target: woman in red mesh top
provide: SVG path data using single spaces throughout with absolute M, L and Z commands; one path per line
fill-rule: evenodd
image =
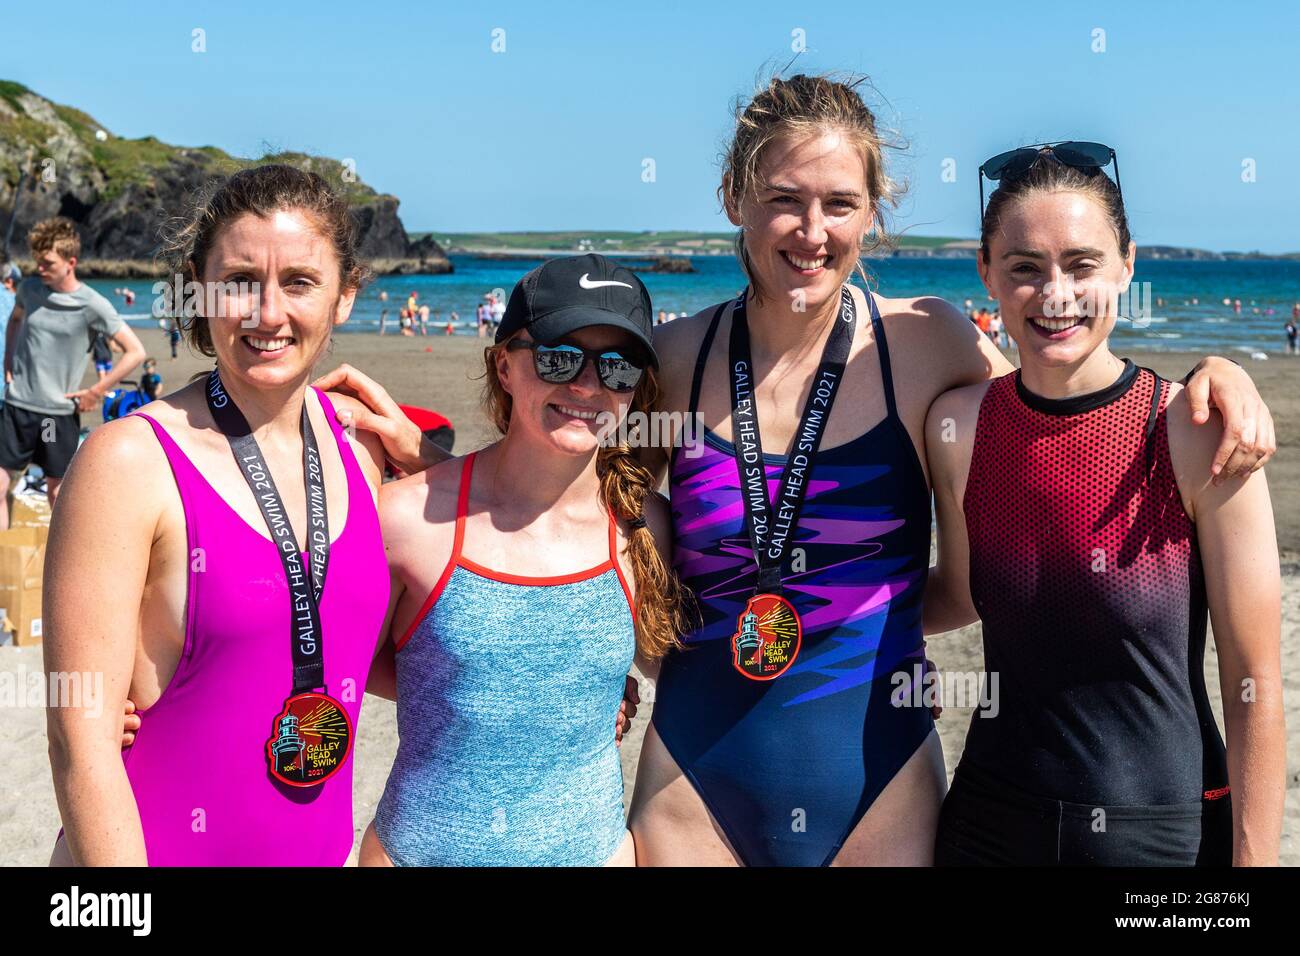
M 1280 671 L 1280 578 L 1270 499 L 1262 470 L 1239 482 L 1210 479 L 1216 437 L 1194 426 L 1184 389 L 1111 353 L 1107 340 L 1117 317 L 1117 297 L 1132 280 L 1135 253 L 1117 183 L 1103 173 L 1115 153 L 1100 144 L 1066 143 L 1001 153 L 981 169 L 1000 183 L 983 215 L 979 270 L 1020 350 L 1021 371 L 944 394 L 930 408 L 926 444 L 934 482 L 940 558 L 925 595 L 926 631 L 942 631 L 982 619 L 986 686 L 941 816 L 935 859 L 939 864 L 1276 865 L 1285 788 L 1285 748 Z M 1227 736 L 1226 752 L 1207 698 L 1202 666 L 1207 612 L 1213 617 Z

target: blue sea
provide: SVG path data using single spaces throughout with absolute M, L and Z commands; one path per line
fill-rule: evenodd
M 1221 353 L 1280 352 L 1286 347 L 1283 327 L 1300 295 L 1300 261 L 1198 261 L 1138 260 L 1134 285 L 1150 291 L 1138 297 L 1133 319 L 1120 320 L 1113 335 L 1117 346 L 1138 349 L 1188 350 Z M 502 290 L 506 295 L 521 276 L 542 260 L 501 260 L 453 254 L 451 275 L 382 276 L 364 290 L 350 318 L 339 333 L 376 334 L 382 308 L 388 308 L 387 333 L 398 331 L 398 312 L 412 290 L 438 315 L 435 332 L 442 335 L 453 311 L 458 314 L 453 334 L 476 335 L 475 308 L 489 290 Z M 867 260 L 876 287 L 887 296 L 938 295 L 963 308 L 968 298 L 976 307 L 989 304 L 972 259 L 922 259 L 894 258 Z M 744 285 L 743 276 L 733 256 L 695 256 L 693 274 L 642 274 L 657 310 L 687 315 L 735 295 Z M 132 325 L 156 328 L 157 320 L 151 317 L 151 280 L 90 280 L 91 285 L 110 298 Z M 137 295 L 134 306 L 128 308 L 113 289 L 130 287 Z M 1242 309 L 1239 315 L 1223 299 L 1241 299 Z M 378 291 L 388 290 L 389 302 L 380 303 Z

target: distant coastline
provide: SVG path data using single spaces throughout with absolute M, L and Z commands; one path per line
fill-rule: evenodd
M 596 230 L 586 231 L 467 233 L 441 232 L 411 232 L 412 240 L 431 235 L 450 253 L 504 259 L 535 259 L 594 252 L 613 257 L 683 257 L 729 255 L 734 253 L 734 233 L 673 231 L 616 232 Z M 893 245 L 870 254 L 868 258 L 924 258 L 973 259 L 979 250 L 978 240 L 905 234 Z M 1160 244 L 1146 245 L 1138 244 L 1137 258 L 1149 260 L 1233 261 L 1300 261 L 1300 251 L 1276 254 L 1253 251 L 1216 251 Z

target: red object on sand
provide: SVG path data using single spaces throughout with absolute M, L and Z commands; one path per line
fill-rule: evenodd
M 443 416 L 434 411 L 417 406 L 399 405 L 399 407 L 409 420 L 413 422 L 423 432 L 432 430 L 442 427 L 451 427 L 451 422 Z

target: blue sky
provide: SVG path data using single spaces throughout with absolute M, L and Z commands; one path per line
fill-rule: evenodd
M 239 155 L 258 154 L 267 146 L 352 158 L 363 181 L 398 196 L 407 229 L 443 231 L 530 229 L 725 229 L 714 192 L 733 99 L 751 89 L 761 70 L 789 62 L 797 29 L 807 46 L 795 69 L 865 72 L 874 80 L 881 123 L 899 129 L 909 146 L 892 170 L 911 184 L 895 222 L 919 234 L 974 236 L 978 218 L 976 169 L 991 154 L 1023 143 L 1067 138 L 1099 140 L 1115 146 L 1136 240 L 1219 249 L 1300 250 L 1300 66 L 1294 53 L 1300 13 L 1294 3 L 911 3 L 823 2 L 808 10 L 792 3 L 517 3 L 78 3 L 6 4 L 0 75 L 90 113 L 117 136 L 153 135 L 178 145 L 216 145 Z M 191 51 L 195 28 L 205 30 L 206 53 Z M 945 159 L 956 160 L 956 182 L 940 177 Z M 655 182 L 642 182 L 644 159 L 654 159 Z M 1245 160 L 1254 160 L 1255 182 L 1242 182 Z M 504 30 L 505 52 L 492 51 L 496 29 Z M 1093 52 L 1097 29 L 1104 30 L 1105 52 Z

